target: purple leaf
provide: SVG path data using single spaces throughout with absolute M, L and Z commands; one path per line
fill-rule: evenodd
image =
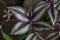
M 14 15 L 17 19 L 24 22 L 28 21 L 28 20 L 25 14 L 26 14 L 26 12 L 23 8 L 19 7 L 8 7 L 8 8 Z
M 38 22 L 35 22 L 33 25 L 33 29 L 37 31 L 49 30 L 52 29 L 54 30 L 54 27 L 53 27 L 48 24 L 44 22 L 40 22 L 42 21 Z
M 50 6 L 50 4 L 48 2 L 42 1 L 40 2 L 36 5 L 35 6 L 35 7 L 32 12 L 33 12 L 32 21 L 38 21 L 41 17 L 47 10 Z
M 26 12 L 24 8 L 17 6 L 13 6 L 11 7 L 7 7 L 7 8 L 12 10 L 12 9 L 22 13 L 25 14 Z M 20 14 L 20 13 L 19 12 L 19 14 Z
M 42 38 L 36 31 L 35 33 L 40 40 L 44 40 L 44 38 Z
M 48 12 L 49 15 L 52 23 L 54 27 L 55 22 L 56 23 L 58 15 L 58 12 L 54 7 L 53 10 L 49 9 Z
M 14 27 L 12 30 L 11 34 L 15 35 L 22 34 L 26 33 L 29 29 L 30 24 L 27 24 L 27 26 L 25 22 L 25 24 L 21 22 L 18 22 Z
M 59 36 L 57 32 L 55 32 L 51 33 L 50 35 L 48 35 L 47 39 L 52 40 L 56 40 Z
M 37 35 L 34 34 L 36 33 L 31 33 L 33 34 L 29 34 L 25 40 L 37 40 Z
M 35 13 L 34 17 L 33 17 L 32 21 L 36 21 L 39 20 L 44 13 L 46 10 L 47 12 L 47 8 L 50 7 L 46 5 L 45 7 L 40 7 L 44 9 L 40 9 L 41 11 L 38 12 L 40 13 Z M 38 9 L 34 9 L 37 10 L 40 8 L 36 8 Z
M 33 12 L 35 13 L 36 12 L 39 10 L 41 10 L 41 8 L 45 8 L 47 5 L 47 3 L 42 5 L 37 5 L 37 6 L 34 10 Z
M 44 0 L 46 1 L 41 1 L 36 5 L 32 8 L 31 6 L 30 9 L 26 12 L 24 8 L 16 6 L 15 8 L 15 6 L 11 7 L 7 7 L 13 14 L 17 19 L 21 21 L 22 22 L 17 23 L 14 27 L 11 33 L 11 34 L 15 35 L 19 34 L 23 34 L 27 32 L 29 29 L 31 24 L 33 28 L 33 29 L 37 31 L 41 31 L 46 30 L 53 29 L 55 28 L 46 23 L 41 21 L 37 22 L 43 15 L 45 12 L 48 12 L 50 18 L 53 26 L 54 26 L 57 20 L 58 12 L 56 8 L 57 8 L 57 5 L 59 10 L 60 10 L 59 3 L 57 0 Z M 30 38 L 35 34 L 32 34 L 28 36 L 26 40 L 30 40 Z M 37 40 L 35 38 L 35 35 L 33 39 L 33 40 Z

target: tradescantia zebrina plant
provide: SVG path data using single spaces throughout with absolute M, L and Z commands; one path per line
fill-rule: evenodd
M 60 10 L 59 5 L 60 7 L 59 3 L 60 5 L 59 1 L 60 2 L 59 0 L 45 0 L 41 1 L 36 5 L 32 7 L 31 6 L 27 12 L 26 9 L 22 8 L 23 7 L 17 6 L 7 7 L 9 11 L 10 10 L 13 14 L 19 21 L 18 24 L 17 22 L 15 26 L 14 24 L 14 28 L 12 30 L 11 34 L 14 35 L 23 34 L 27 32 L 28 32 L 28 31 L 31 26 L 33 30 L 37 31 L 41 31 L 51 29 L 55 29 L 53 27 L 48 24 L 44 22 L 40 21 L 41 15 L 42 17 L 44 13 L 47 12 L 51 20 L 53 26 L 54 26 L 57 20 L 58 14 Z M 48 27 L 45 27 L 46 26 Z
M 46 23 L 41 21 L 37 21 L 40 19 L 38 17 L 38 20 L 32 20 L 34 19 L 33 16 L 34 16 L 32 10 L 31 6 L 29 10 L 30 11 L 27 11 L 21 7 L 15 6 L 12 7 L 8 7 L 8 8 L 19 21 L 19 22 L 15 24 L 12 30 L 11 34 L 14 35 L 20 35 L 25 33 L 29 31 L 27 30 L 29 30 L 31 26 L 35 31 L 41 31 L 46 30 L 55 29 Z M 28 38 L 25 39 L 27 40 L 31 38 L 33 36 L 34 36 L 33 40 L 34 38 L 36 40 L 37 36 L 37 34 L 35 38 L 34 34 L 35 35 L 35 33 L 31 33 L 33 34 L 31 37 L 29 35 L 28 37 L 30 38 L 26 39 Z M 41 40 L 42 38 L 41 36 L 41 38 L 39 37 Z M 39 16 L 41 15 L 39 14 L 38 14 Z M 46 28 L 44 27 L 47 26 Z
M 34 33 L 29 34 L 25 40 L 44 40 L 44 38 L 43 38 L 36 32 Z
M 58 19 L 54 26 L 55 29 L 52 33 L 47 36 L 47 39 L 50 40 L 58 40 L 59 37 L 60 39 L 60 14 L 58 18 Z
M 43 9 L 43 13 L 39 12 L 41 13 L 41 17 L 45 11 L 48 12 L 48 16 L 49 14 L 53 27 L 57 19 L 58 14 L 58 10 L 60 10 L 60 9 L 59 5 L 60 7 L 59 3 L 60 5 L 60 0 L 43 0 L 45 1 L 40 1 L 40 3 L 39 3 L 35 6 L 39 6 L 33 11 L 35 12 L 41 9 L 42 7 Z
M 31 6 L 28 12 L 24 11 L 26 10 L 21 7 L 16 7 L 18 6 L 14 7 L 16 6 L 12 7 L 8 7 L 8 8 L 14 15 L 19 21 L 14 27 L 12 30 L 11 34 L 15 35 L 20 34 L 26 33 L 29 29 L 31 26 L 34 30 L 39 31 L 45 30 L 48 29 L 46 30 L 51 29 L 55 29 L 46 23 L 41 21 L 36 21 L 39 20 L 39 17 L 38 20 L 36 17 L 36 15 L 33 19 L 33 15 L 34 16 L 31 10 Z M 34 19 L 35 17 L 37 20 L 35 20 Z M 38 28 L 39 26 L 39 30 L 37 30 Z M 40 14 L 37 15 L 40 16 Z M 47 28 L 44 27 L 47 26 Z
M 9 10 L 13 13 L 13 15 L 20 21 L 14 25 L 14 28 L 12 29 L 12 32 L 11 32 L 12 35 L 20 35 L 23 34 L 29 31 L 29 28 L 31 28 L 32 27 L 32 29 L 36 31 L 50 30 L 50 29 L 55 29 L 46 23 L 41 21 L 38 21 L 40 19 L 39 17 L 37 18 L 36 16 L 33 18 L 34 15 L 33 15 L 32 8 L 30 7 L 28 11 L 26 11 L 24 8 L 21 7 L 18 7 L 18 6 L 8 7 Z M 37 36 L 36 33 L 32 33 L 31 36 L 30 35 L 26 38 L 26 40 L 33 39 L 35 40 L 37 39 Z M 41 14 L 39 13 L 39 14 L 37 14 L 37 16 L 40 16 Z M 40 38 L 40 36 L 39 37 L 40 39 L 42 39 L 42 37 Z M 34 38 L 31 38 L 31 37 L 34 37 Z M 36 19 L 38 19 L 36 20 Z M 47 27 L 46 26 L 47 26 Z M 46 28 L 45 27 L 46 27 Z

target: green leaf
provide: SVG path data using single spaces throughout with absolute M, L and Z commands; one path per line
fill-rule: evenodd
M 12 38 L 5 33 L 4 34 L 3 30 L 1 30 L 2 35 L 5 40 L 12 40 Z
M 16 38 L 16 40 L 24 40 L 26 36 L 27 35 L 18 35 Z

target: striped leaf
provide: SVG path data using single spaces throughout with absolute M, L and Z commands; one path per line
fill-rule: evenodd
M 37 40 L 37 35 L 36 37 L 35 33 L 31 33 L 33 34 L 29 34 L 25 40 Z
M 21 7 L 16 6 L 18 7 L 13 6 L 15 7 L 7 7 L 14 15 L 17 19 L 24 22 L 28 21 L 28 20 L 25 14 L 26 14 L 26 11 Z
M 56 23 L 58 15 L 58 12 L 54 7 L 53 10 L 49 9 L 48 12 L 49 15 L 52 23 L 54 27 L 55 22 Z
M 55 40 L 59 37 L 58 32 L 54 32 L 50 34 L 47 38 L 49 40 Z
M 33 15 L 32 18 L 33 16 L 32 21 L 38 21 L 45 12 L 46 12 L 50 5 L 47 4 L 49 3 L 45 3 L 45 5 L 42 1 L 42 4 L 40 3 L 37 4 L 33 11 Z
M 11 35 L 20 35 L 26 33 L 29 29 L 30 24 L 26 24 L 25 22 L 25 24 L 21 22 L 19 22 L 15 24 L 11 32 Z
M 48 24 L 44 22 L 38 21 L 40 22 L 35 22 L 33 25 L 33 29 L 37 31 L 40 31 L 49 30 L 53 29 L 54 31 L 54 27 L 53 27 Z

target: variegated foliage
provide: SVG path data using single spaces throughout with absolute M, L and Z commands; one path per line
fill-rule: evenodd
M 42 16 L 44 12 L 48 12 L 48 16 L 49 14 L 53 27 L 57 19 L 58 13 L 58 11 L 60 11 L 59 5 L 60 7 L 59 3 L 60 5 L 60 0 L 46 0 L 44 1 L 39 1 L 41 2 L 36 5 L 37 6 L 34 10 L 35 14 L 36 12 L 36 11 L 40 10 L 42 8 L 43 11 L 39 12 L 41 16 Z M 43 12 L 43 13 L 42 14 L 42 12 Z
M 44 0 L 40 1 L 36 6 L 35 4 L 32 8 L 31 6 L 27 12 L 26 9 L 23 8 L 19 6 L 15 6 L 7 7 L 9 11 L 10 10 L 16 18 L 17 20 L 18 18 L 19 22 L 15 24 L 12 30 L 11 34 L 15 35 L 22 34 L 26 33 L 29 29 L 31 27 L 36 31 L 41 31 L 50 29 L 54 29 L 55 24 L 57 20 L 58 14 L 60 10 L 60 6 L 59 3 L 60 5 L 60 0 Z M 38 20 L 43 16 L 43 15 L 46 11 L 47 12 L 51 20 L 51 22 L 53 26 L 51 26 L 48 24 L 44 22 Z M 32 34 L 28 37 L 30 37 L 34 34 Z M 47 26 L 47 27 L 46 28 L 46 26 Z M 48 36 L 48 38 L 49 38 L 49 37 Z M 27 40 L 27 39 L 26 38 L 26 40 Z
M 34 33 L 32 33 L 27 36 L 25 40 L 45 40 L 40 36 L 38 36 L 40 35 L 36 32 Z
M 60 14 L 58 18 L 58 19 L 54 26 L 54 30 L 55 29 L 53 33 L 49 34 L 47 38 L 49 40 L 60 40 L 57 38 L 60 38 Z
M 8 8 L 14 15 L 18 20 L 21 20 L 17 23 L 16 24 L 15 26 L 14 24 L 14 28 L 12 30 L 11 34 L 16 35 L 17 34 L 21 34 L 26 33 L 29 29 L 31 26 L 34 30 L 39 31 L 51 29 L 55 29 L 54 28 L 50 26 L 50 25 L 46 23 L 41 21 L 36 21 L 39 20 L 40 15 L 41 15 L 41 13 L 37 14 L 38 15 L 33 18 L 34 15 L 33 14 L 31 10 L 31 6 L 28 12 L 26 12 L 26 10 L 20 7 L 8 7 Z M 44 27 L 47 26 L 47 28 Z M 37 16 L 38 18 L 36 18 Z M 34 21 L 34 19 L 35 19 L 35 20 Z M 38 20 L 36 20 L 36 19 L 37 19 Z M 38 17 L 38 16 L 39 16 L 39 17 Z

